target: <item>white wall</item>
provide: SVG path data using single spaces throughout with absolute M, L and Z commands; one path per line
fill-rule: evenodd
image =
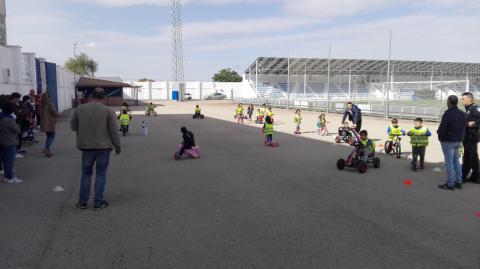
M 228 99 L 232 98 L 232 92 L 234 98 L 238 98 L 242 97 L 246 98 L 251 97 L 256 97 L 255 92 L 245 82 L 231 83 L 201 82 L 202 81 L 188 81 L 186 84 L 186 93 L 190 93 L 193 99 L 203 99 L 207 96 L 216 92 L 226 94 Z M 137 86 L 141 86 L 138 91 L 138 99 L 143 101 L 156 100 L 171 100 L 172 96 L 172 90 L 176 87 L 174 83 L 165 81 L 148 83 L 150 82 L 138 82 L 130 80 L 126 80 L 125 83 Z M 133 89 L 124 88 L 124 99 L 134 99 L 134 94 Z
M 72 108 L 72 99 L 74 99 L 75 90 L 74 85 L 74 74 L 62 67 L 57 65 L 56 72 L 57 70 L 57 86 L 58 110 L 63 111 Z
M 0 46 L 0 94 L 10 94 L 13 92 L 18 92 L 23 95 L 28 94 L 30 89 L 35 89 L 36 72 L 35 71 L 35 55 L 31 53 L 22 54 L 20 46 Z

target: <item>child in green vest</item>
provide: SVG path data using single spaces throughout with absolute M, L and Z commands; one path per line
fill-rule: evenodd
M 424 169 L 424 163 L 426 148 L 429 144 L 428 137 L 432 135 L 429 129 L 423 126 L 423 118 L 416 118 L 414 121 L 415 127 L 410 130 L 407 134 L 411 139 L 410 143 L 412 147 L 412 161 L 411 165 L 413 170 L 416 171 L 417 167 L 417 160 L 420 156 L 420 169 Z
M 375 152 L 375 144 L 372 140 L 368 138 L 368 132 L 365 130 L 361 130 L 359 134 L 360 138 L 361 148 L 358 155 L 362 156 L 364 161 L 368 162 L 369 157 L 373 156 Z
M 128 111 L 127 110 L 123 110 L 122 114 L 118 116 L 119 121 L 120 119 L 121 130 L 125 129 L 125 133 L 128 132 L 130 122 L 132 118 L 128 113 Z
M 273 122 L 270 116 L 268 116 L 265 118 L 265 122 L 263 128 L 263 132 L 265 136 L 265 144 L 271 146 L 273 146 L 274 145 L 273 140 L 273 130 L 274 132 L 273 126 Z
M 294 133 L 297 134 L 301 134 L 300 128 L 302 120 L 301 113 L 300 109 L 297 109 L 295 113 L 294 121 L 296 125 L 296 129 Z
M 387 129 L 388 138 L 386 143 L 385 144 L 385 151 L 387 154 L 391 152 L 392 152 L 393 144 L 396 138 L 396 136 L 405 135 L 406 131 L 399 127 L 398 123 L 398 119 L 395 118 L 391 120 L 391 124 Z

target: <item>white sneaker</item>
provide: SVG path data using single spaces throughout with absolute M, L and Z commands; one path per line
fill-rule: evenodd
M 4 170 L 0 170 L 0 175 L 4 175 Z
M 14 184 L 21 183 L 24 181 L 20 179 L 19 179 L 15 177 L 13 179 L 9 180 L 6 179 L 6 182 L 9 184 Z
M 15 157 L 16 159 L 20 158 L 24 158 L 24 156 L 22 154 L 18 153 L 17 153 Z

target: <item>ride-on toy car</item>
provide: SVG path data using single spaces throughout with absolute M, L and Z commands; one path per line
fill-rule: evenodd
M 202 114 L 194 114 L 193 117 L 193 119 L 204 119 L 204 115 Z
M 352 140 L 353 134 L 352 136 L 351 128 L 342 126 L 338 128 L 338 134 L 335 138 L 335 142 L 337 143 L 341 143 L 344 142 L 350 144 Z
M 197 146 L 193 147 L 190 149 L 186 149 L 183 154 L 182 156 L 179 154 L 182 147 L 182 144 L 178 144 L 177 149 L 177 150 L 174 155 L 174 159 L 176 160 L 180 160 L 183 157 L 185 157 L 197 159 L 200 157 L 200 148 Z
M 359 173 L 365 173 L 368 167 L 368 163 L 372 163 L 374 168 L 380 168 L 380 159 L 376 157 L 374 152 L 368 156 L 368 160 L 364 160 L 363 152 L 365 151 L 364 146 L 361 142 L 358 134 L 355 129 L 350 129 L 353 135 L 353 139 L 351 144 L 354 148 L 350 155 L 346 159 L 339 159 L 337 162 L 337 168 L 342 171 L 346 167 L 356 168 Z

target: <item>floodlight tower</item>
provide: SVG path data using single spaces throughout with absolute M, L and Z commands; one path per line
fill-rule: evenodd
M 184 82 L 184 77 L 183 54 L 183 41 L 182 30 L 181 7 L 181 0 L 172 0 L 171 14 L 172 30 L 172 44 L 173 48 L 172 52 L 173 68 L 172 67 L 173 75 L 173 80 L 176 82 Z
M 6 36 L 7 38 L 6 29 L 6 9 L 5 0 L 0 0 L 0 44 L 1 46 L 5 46 L 7 45 L 7 41 Z

